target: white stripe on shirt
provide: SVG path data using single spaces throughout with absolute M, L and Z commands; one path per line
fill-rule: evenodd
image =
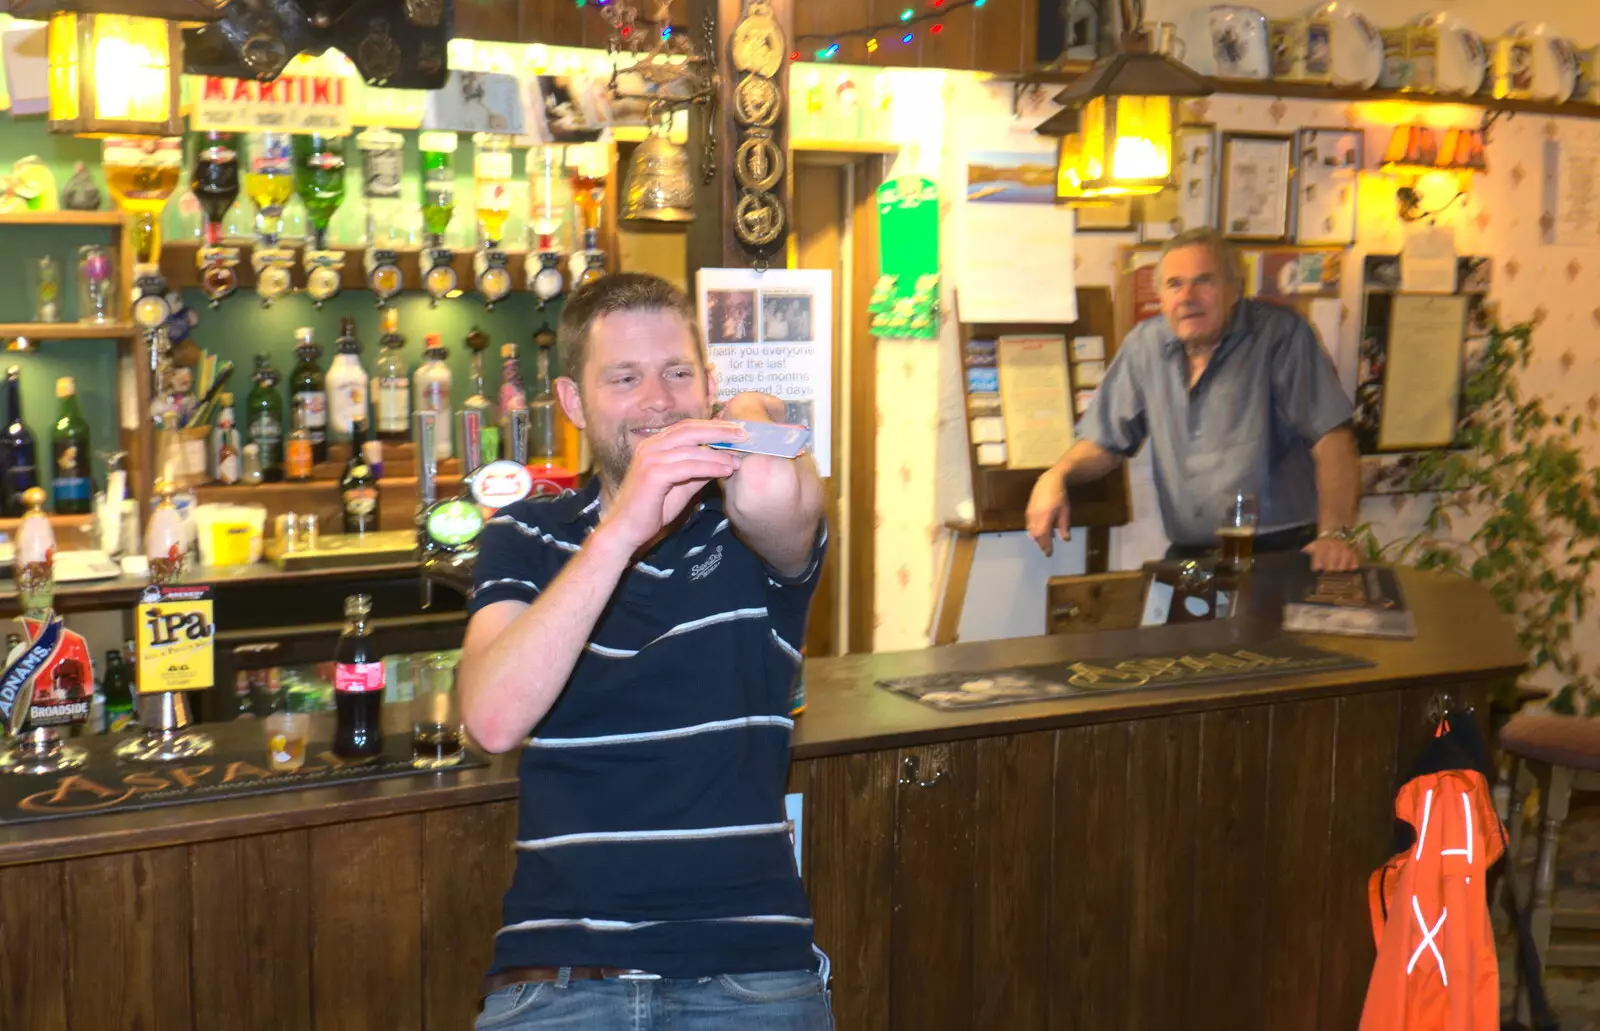
M 677 625 L 637 649 L 630 650 L 603 646 L 591 642 L 586 647 L 588 651 L 601 656 L 611 658 L 630 658 L 636 656 L 643 649 L 670 637 L 690 632 L 720 623 L 743 619 L 764 618 L 768 615 L 767 607 L 754 607 L 727 611 Z
M 590 918 L 552 918 L 528 920 L 504 926 L 496 934 L 511 932 L 577 927 L 587 930 L 613 932 L 638 930 L 667 924 L 728 923 L 790 924 L 800 926 L 811 926 L 813 922 L 810 918 L 777 914 L 667 921 L 645 921 L 635 922 Z
M 490 519 L 486 525 L 503 524 L 510 525 L 526 536 L 535 537 L 564 550 L 571 552 L 577 552 L 581 550 L 581 546 L 558 539 L 536 527 L 528 525 L 511 515 L 499 515 Z
M 582 748 L 676 739 L 733 729 L 767 726 L 793 730 L 794 722 L 791 718 L 780 716 L 750 716 L 662 730 L 575 738 L 542 738 L 530 737 L 525 743 L 527 747 L 542 748 Z
M 518 840 L 515 848 L 524 851 L 537 851 L 560 846 L 605 843 L 627 843 L 700 840 L 720 838 L 756 836 L 789 832 L 790 824 L 785 821 L 775 823 L 689 829 L 599 832 L 584 832 L 539 839 Z
M 537 593 L 541 593 L 541 588 L 536 584 L 530 581 L 507 577 L 489 580 L 475 586 L 471 592 L 474 597 L 480 592 L 493 587 L 507 585 L 514 585 L 528 588 Z
M 775 629 L 770 631 L 770 635 L 772 639 L 784 653 L 788 655 L 797 665 L 803 661 L 803 657 L 800 652 L 778 635 Z

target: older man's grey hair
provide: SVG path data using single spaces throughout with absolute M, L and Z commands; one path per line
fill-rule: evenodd
M 1160 262 L 1164 262 L 1167 256 L 1175 251 L 1196 247 L 1204 247 L 1210 250 L 1226 281 L 1237 288 L 1242 285 L 1242 270 L 1237 253 L 1233 247 L 1214 227 L 1199 227 L 1186 230 L 1165 241 L 1160 252 Z

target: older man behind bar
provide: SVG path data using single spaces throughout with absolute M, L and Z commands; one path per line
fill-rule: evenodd
M 1317 570 L 1353 569 L 1360 561 L 1351 535 L 1358 509 L 1359 464 L 1350 421 L 1353 409 L 1339 384 L 1336 371 L 1306 320 L 1288 308 L 1243 298 L 1238 263 L 1226 241 L 1212 228 L 1185 231 L 1164 245 L 1157 272 L 1162 316 L 1139 323 L 1123 342 L 1078 430 L 1078 441 L 1035 484 L 1027 509 L 1027 532 L 1048 555 L 1054 533 L 1067 540 L 1071 523 L 1067 487 L 1104 477 L 1149 439 L 1160 507 L 1172 558 L 1196 557 L 1212 547 L 1236 492 L 1249 492 L 1259 500 L 1256 553 L 1303 549 Z

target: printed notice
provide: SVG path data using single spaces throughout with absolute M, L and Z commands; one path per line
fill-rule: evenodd
M 718 386 L 719 402 L 744 391 L 758 391 L 781 399 L 787 407 L 785 421 L 812 430 L 811 453 L 821 476 L 829 477 L 831 456 L 832 298 L 832 272 L 825 270 L 700 269 L 697 276 L 699 314 Z
M 1547 244 L 1579 246 L 1592 246 L 1600 242 L 1600 147 L 1567 141 L 1547 140 L 1544 149 L 1543 213 L 1540 224 L 1544 227 L 1543 242 Z
M 1000 336 L 997 342 L 999 382 L 1002 407 L 1006 427 L 1007 467 L 1014 469 L 1046 468 L 1054 463 L 1073 443 L 1073 421 L 1071 411 L 1065 336 Z
M 1462 355 L 1468 300 L 1465 295 L 1420 295 L 1396 294 L 1393 302 L 1379 435 L 1379 450 L 1400 450 L 1447 447 L 1456 436 L 1462 369 Z

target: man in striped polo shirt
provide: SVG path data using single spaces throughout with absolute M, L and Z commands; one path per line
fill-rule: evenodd
M 783 803 L 790 731 L 789 695 L 826 538 L 821 485 L 813 462 L 720 451 L 704 445 L 742 439 L 740 426 L 712 418 L 716 387 L 692 306 L 682 292 L 656 277 L 619 272 L 569 297 L 557 332 L 566 374 L 556 385 L 563 409 L 589 440 L 597 471 L 585 489 L 508 505 L 483 530 L 459 674 L 463 718 L 476 741 L 495 753 L 523 746 L 516 864 L 477 1028 L 665 1029 L 699 1031 L 830 1029 L 826 959 L 813 944 L 811 918 L 793 857 Z M 730 420 L 782 419 L 782 403 L 763 394 L 740 394 L 720 414 Z

